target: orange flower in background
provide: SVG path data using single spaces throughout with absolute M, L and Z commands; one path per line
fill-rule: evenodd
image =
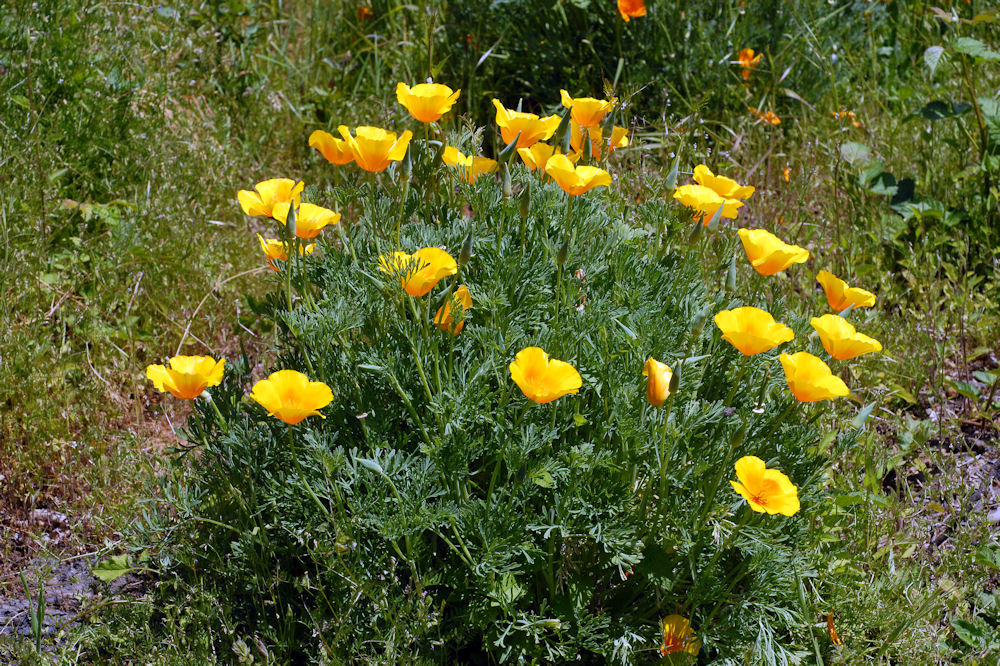
M 279 239 L 270 238 L 266 240 L 259 232 L 257 236 L 269 265 L 275 271 L 281 271 L 274 262 L 278 260 L 283 261 L 287 261 L 287 248 L 286 243 Z M 311 254 L 316 247 L 316 243 L 311 243 L 303 247 L 299 245 L 299 253 L 305 255 Z
M 442 331 L 450 332 L 454 335 L 458 335 L 464 327 L 465 322 L 464 315 L 455 327 L 455 321 L 451 314 L 453 303 L 457 308 L 461 308 L 463 314 L 469 310 L 473 304 L 471 296 L 467 287 L 464 285 L 458 287 L 452 296 L 451 303 L 446 303 L 439 308 L 434 318 L 434 324 L 438 326 Z
M 325 418 L 318 410 L 328 405 L 333 399 L 332 391 L 325 383 L 309 381 L 308 376 L 293 370 L 282 370 L 270 374 L 268 378 L 257 382 L 253 387 L 250 397 L 267 410 L 268 414 L 291 425 L 295 425 L 312 414 Z
M 362 22 L 372 17 L 374 12 L 368 7 L 363 5 L 359 5 L 357 10 L 358 18 L 359 22 Z
M 409 142 L 412 137 L 412 132 L 408 130 L 397 138 L 397 134 L 380 128 L 365 126 L 356 127 L 356 137 L 351 135 L 348 127 L 340 125 L 338 131 L 348 145 L 358 166 L 369 172 L 379 172 L 385 170 L 392 161 L 401 161 L 405 156 Z
M 838 315 L 828 314 L 821 317 L 811 319 L 811 325 L 818 333 L 825 350 L 834 358 L 838 360 L 848 360 L 867 353 L 882 351 L 882 344 L 875 339 L 857 332 L 854 326 Z
M 723 198 L 744 199 L 749 198 L 755 191 L 754 186 L 740 186 L 735 180 L 719 175 L 715 175 L 706 165 L 702 164 L 695 167 L 693 177 L 696 183 L 709 188 Z
M 559 148 L 550 145 L 546 143 L 539 142 L 528 148 L 518 148 L 517 151 L 526 167 L 532 170 L 544 170 L 549 159 L 554 155 L 560 154 Z M 571 162 L 575 163 L 581 157 L 577 154 L 573 154 L 569 156 Z
M 762 353 L 794 339 L 794 331 L 785 325 L 775 321 L 771 314 L 756 307 L 747 306 L 728 310 L 723 310 L 715 315 L 714 321 L 723 334 L 723 338 L 746 356 Z
M 790 182 L 790 178 L 791 172 L 790 166 L 786 165 L 783 170 L 783 176 L 784 180 L 786 183 Z
M 673 373 L 671 368 L 665 364 L 650 357 L 646 362 L 642 374 L 648 378 L 646 395 L 648 401 L 652 406 L 657 407 L 662 406 L 670 395 L 670 384 L 673 377 Z
M 315 238 L 325 226 L 336 224 L 341 220 L 341 214 L 310 203 L 302 203 L 296 207 L 295 224 L 295 235 L 300 238 L 305 239 Z M 273 218 L 286 225 L 290 207 L 289 203 L 279 203 L 274 206 Z
M 390 256 L 382 255 L 379 259 L 379 268 L 382 272 L 399 277 L 402 285 L 408 294 L 415 297 L 423 297 L 444 277 L 456 274 L 458 269 L 457 262 L 445 251 L 435 247 L 427 247 L 418 250 L 411 255 L 400 251 L 395 252 Z
M 646 9 L 644 0 L 617 0 L 617 5 L 620 16 L 625 22 L 629 22 L 634 17 L 641 17 L 646 15 Z
M 661 656 L 681 652 L 686 652 L 692 655 L 697 655 L 701 646 L 700 641 L 691 629 L 689 620 L 679 615 L 674 614 L 662 619 L 663 635 L 660 651 Z
M 609 100 L 600 100 L 590 97 L 572 98 L 566 90 L 560 90 L 561 102 L 564 107 L 570 109 L 573 122 L 577 123 L 580 127 L 589 128 L 595 127 L 600 124 L 604 117 L 616 104 L 617 98 Z
M 610 185 L 612 181 L 609 173 L 599 168 L 591 166 L 576 166 L 564 155 L 554 155 L 546 162 L 545 171 L 569 195 L 576 196 L 584 193 L 595 187 Z
M 780 125 L 781 123 L 780 117 L 771 111 L 762 111 L 752 107 L 747 107 L 749 112 L 759 120 L 767 124 L 774 126 Z
M 444 150 L 442 154 L 442 160 L 446 165 L 457 167 L 463 170 L 465 181 L 472 184 L 477 180 L 480 175 L 491 172 L 496 168 L 497 164 L 495 160 L 479 156 L 465 155 L 456 148 L 448 145 Z
M 517 144 L 517 148 L 529 148 L 539 141 L 548 140 L 555 132 L 561 121 L 560 116 L 554 115 L 542 118 L 535 114 L 507 110 L 498 99 L 492 99 L 496 112 L 496 122 L 500 130 L 504 143 L 509 144 L 520 134 Z
M 169 368 L 162 365 L 147 365 L 146 375 L 158 391 L 170 393 L 179 399 L 193 399 L 198 397 L 206 388 L 220 384 L 224 373 L 225 359 L 216 360 L 207 356 L 176 356 L 168 360 Z
M 410 87 L 402 82 L 398 82 L 396 90 L 397 101 L 406 108 L 414 118 L 423 123 L 435 122 L 451 109 L 459 97 L 461 90 L 454 91 L 446 85 L 433 83 L 423 83 Z
M 304 183 L 285 178 L 265 180 L 256 184 L 253 191 L 240 190 L 237 195 L 238 200 L 246 216 L 261 216 L 272 217 L 274 206 L 278 203 L 298 202 L 304 187 Z
M 512 379 L 520 388 L 526 397 L 539 404 L 546 404 L 570 393 L 577 394 L 582 385 L 582 379 L 578 371 L 570 364 L 560 360 L 550 358 L 548 354 L 538 347 L 529 347 L 519 351 L 509 368 Z
M 833 374 L 828 365 L 817 357 L 806 352 L 799 352 L 791 355 L 781 354 L 779 359 L 783 367 L 790 390 L 797 399 L 802 402 L 812 402 L 832 399 L 849 395 L 850 391 L 844 382 Z
M 322 130 L 316 130 L 309 136 L 308 145 L 319 150 L 323 157 L 333 164 L 338 165 L 344 165 L 348 164 L 354 160 L 354 156 L 349 144 L 343 140 L 336 138 L 332 135 Z
M 681 185 L 674 191 L 673 198 L 683 205 L 691 209 L 696 220 L 700 221 L 707 226 L 721 206 L 722 209 L 721 218 L 735 219 L 737 215 L 737 210 L 744 205 L 742 201 L 721 196 L 712 189 L 702 185 Z
M 591 155 L 597 159 L 601 159 L 604 152 L 605 144 L 603 137 L 603 131 L 601 127 L 583 128 L 575 122 L 571 122 L 571 149 L 579 156 L 583 151 L 583 135 L 585 131 L 588 135 L 591 143 Z M 612 131 L 612 135 L 606 147 L 608 153 L 618 148 L 623 148 L 629 146 L 628 129 L 616 125 Z
M 822 270 L 817 275 L 816 280 L 822 285 L 830 307 L 837 312 L 841 312 L 851 306 L 856 308 L 863 307 L 872 307 L 875 303 L 875 295 L 871 292 L 858 288 L 849 286 L 845 281 L 841 280 L 828 271 Z
M 797 488 L 785 474 L 775 469 L 767 469 L 764 461 L 756 456 L 746 456 L 735 462 L 735 469 L 739 481 L 730 481 L 735 491 L 747 501 L 754 512 L 792 516 L 800 510 L 800 503 L 797 494 Z
M 744 48 L 739 52 L 738 63 L 741 67 L 742 78 L 747 82 L 750 77 L 752 69 L 757 67 L 762 57 L 762 54 L 755 54 L 754 50 L 750 48 Z
M 762 275 L 769 276 L 785 270 L 791 265 L 807 261 L 810 253 L 805 249 L 798 246 L 787 244 L 766 230 L 760 229 L 752 230 L 741 228 L 738 232 L 747 256 L 755 270 Z

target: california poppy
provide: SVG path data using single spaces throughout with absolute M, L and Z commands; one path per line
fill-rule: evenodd
M 528 148 L 540 141 L 544 141 L 550 138 L 559 126 L 561 120 L 559 116 L 553 115 L 543 118 L 535 114 L 507 110 L 499 100 L 493 98 L 493 103 L 496 110 L 496 122 L 499 128 L 504 142 L 509 145 L 520 132 L 520 137 L 517 142 L 517 148 Z
M 679 615 L 674 614 L 662 619 L 663 635 L 660 651 L 661 656 L 681 652 L 686 652 L 692 655 L 697 655 L 700 649 L 701 644 L 695 633 L 691 629 L 689 620 Z
M 225 359 L 216 360 L 207 356 L 176 356 L 168 360 L 169 368 L 162 365 L 148 365 L 146 371 L 146 376 L 159 392 L 168 392 L 180 399 L 193 399 L 199 396 L 206 388 L 218 385 L 221 381 L 224 373 Z
M 857 287 L 851 287 L 844 281 L 827 271 L 823 270 L 817 274 L 816 280 L 822 285 L 830 307 L 837 312 L 841 312 L 851 306 L 856 308 L 874 306 L 876 297 L 873 293 Z
M 442 160 L 446 165 L 460 168 L 463 172 L 463 180 L 471 184 L 475 182 L 480 175 L 491 172 L 496 168 L 497 164 L 495 160 L 479 156 L 475 156 L 471 155 L 467 156 L 462 153 L 455 147 L 449 146 L 444 149 L 442 156 Z
M 300 238 L 305 239 L 315 238 L 325 226 L 339 223 L 341 214 L 310 203 L 302 203 L 296 207 L 295 224 L 295 235 Z M 283 224 L 287 223 L 290 205 L 286 203 L 279 203 L 274 206 L 273 217 Z
M 455 320 L 452 316 L 452 307 L 460 308 L 463 314 L 471 308 L 473 304 L 470 292 L 466 286 L 462 285 L 457 288 L 452 296 L 450 303 L 446 303 L 439 308 L 434 317 L 434 324 L 438 326 L 442 331 L 450 332 L 454 335 L 458 335 L 464 327 L 465 321 L 463 316 L 459 322 L 455 326 Z
M 270 238 L 266 239 L 260 234 L 256 234 L 270 267 L 276 271 L 280 270 L 274 262 L 278 260 L 283 261 L 287 261 L 287 250 L 286 243 L 279 239 Z M 299 246 L 299 253 L 305 255 L 311 254 L 316 247 L 316 243 L 311 243 L 305 246 Z
M 584 131 L 588 134 L 591 146 L 591 155 L 598 159 L 602 158 L 606 147 L 608 153 L 618 148 L 623 148 L 629 146 L 628 129 L 617 126 L 613 128 L 611 137 L 606 146 L 603 137 L 603 131 L 601 127 L 583 128 L 574 122 L 571 122 L 571 148 L 577 155 L 582 154 L 584 146 L 583 139 Z
M 645 363 L 642 375 L 647 377 L 647 385 L 646 396 L 648 401 L 652 406 L 657 407 L 664 404 L 670 394 L 670 385 L 673 375 L 673 371 L 669 366 L 650 357 Z
M 541 404 L 549 403 L 565 395 L 577 393 L 582 385 L 582 379 L 578 371 L 570 364 L 560 360 L 552 359 L 539 347 L 529 347 L 519 351 L 509 368 L 511 376 L 527 398 Z
M 352 136 L 347 126 L 340 125 L 337 129 L 349 147 L 357 165 L 368 172 L 380 172 L 386 169 L 392 161 L 401 161 L 405 156 L 409 142 L 412 137 L 412 132 L 408 130 L 397 138 L 396 133 L 380 128 L 365 126 L 356 127 L 356 136 Z
M 809 253 L 806 249 L 786 243 L 766 230 L 760 229 L 750 230 L 742 227 L 738 232 L 747 256 L 755 270 L 762 275 L 769 276 L 785 270 L 791 265 L 808 261 Z
M 786 325 L 776 322 L 771 314 L 756 307 L 748 306 L 722 311 L 715 315 L 714 320 L 723 334 L 722 338 L 729 342 L 743 354 L 749 356 L 767 351 L 794 338 L 794 332 Z
M 722 197 L 711 188 L 697 184 L 681 185 L 674 191 L 673 198 L 683 205 L 691 209 L 696 220 L 700 220 L 703 224 L 707 226 L 718 210 L 722 207 L 721 218 L 735 219 L 737 215 L 737 210 L 745 204 L 737 199 Z
M 322 130 L 316 130 L 309 136 L 308 145 L 319 150 L 323 157 L 333 164 L 338 165 L 344 165 L 348 164 L 354 160 L 353 152 L 347 142 L 332 135 Z
M 750 48 L 744 48 L 739 52 L 738 63 L 741 67 L 742 78 L 746 81 L 749 80 L 752 69 L 757 67 L 761 59 L 763 54 L 755 54 L 754 50 Z
M 531 170 L 544 170 L 549 159 L 555 154 L 560 154 L 560 149 L 544 142 L 537 142 L 529 148 L 518 148 L 517 151 L 526 167 Z M 569 156 L 570 161 L 575 163 L 579 158 L 579 154 L 574 154 Z
M 709 188 L 721 197 L 733 199 L 745 199 L 750 197 L 756 189 L 752 186 L 741 186 L 735 180 L 719 175 L 715 175 L 706 165 L 702 164 L 695 167 L 693 177 L 696 183 Z
M 817 332 L 826 351 L 834 358 L 838 360 L 847 360 L 871 352 L 877 352 L 883 350 L 880 342 L 868 336 L 857 332 L 854 326 L 838 315 L 828 314 L 821 317 L 811 319 L 811 325 Z
M 382 255 L 379 259 L 379 269 L 383 272 L 398 276 L 407 293 L 415 297 L 423 297 L 444 277 L 456 274 L 458 269 L 457 262 L 445 251 L 435 247 L 427 247 L 418 250 L 411 255 L 400 251 L 395 252 L 390 256 Z
M 260 404 L 270 415 L 291 425 L 297 424 L 308 416 L 315 415 L 325 418 L 318 410 L 328 405 L 333 400 L 332 391 L 325 383 L 310 381 L 306 375 L 293 370 L 282 370 L 270 374 L 268 378 L 257 382 L 253 387 L 250 397 Z
M 459 97 L 461 90 L 454 91 L 446 85 L 434 83 L 421 83 L 411 87 L 400 81 L 395 89 L 398 102 L 405 107 L 416 120 L 425 123 L 435 122 L 451 109 Z
M 570 159 L 561 154 L 550 157 L 545 165 L 545 173 L 552 177 L 559 186 L 570 195 L 576 196 L 584 193 L 595 187 L 610 185 L 612 181 L 609 173 L 597 167 L 591 166 L 574 166 Z
M 849 395 L 850 391 L 844 382 L 838 377 L 834 375 L 827 364 L 817 357 L 806 352 L 799 352 L 791 355 L 781 354 L 779 358 L 784 370 L 789 387 L 794 396 L 801 402 L 812 402 L 832 399 Z
M 735 491 L 746 500 L 751 509 L 755 512 L 791 516 L 799 511 L 800 503 L 797 494 L 797 488 L 785 474 L 775 469 L 767 469 L 764 461 L 756 456 L 744 456 L 735 463 L 735 469 L 739 481 L 730 481 Z
M 240 190 L 237 195 L 238 200 L 245 214 L 249 216 L 261 216 L 272 217 L 273 206 L 278 203 L 288 203 L 292 201 L 298 202 L 304 187 L 304 183 L 285 178 L 280 178 L 259 182 L 254 187 L 254 191 Z
M 565 89 L 560 91 L 562 105 L 570 110 L 572 120 L 581 127 L 590 128 L 598 126 L 606 114 L 616 105 L 617 97 L 610 100 L 600 100 L 590 97 L 572 98 Z

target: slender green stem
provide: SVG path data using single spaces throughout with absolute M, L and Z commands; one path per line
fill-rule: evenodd
M 297 454 L 293 432 L 293 426 L 288 423 L 288 441 L 290 449 L 297 472 L 308 494 L 312 499 L 324 515 L 326 515 L 332 522 L 333 516 L 328 506 L 323 503 L 315 493 L 305 474 L 301 465 Z
M 747 368 L 750 356 L 744 355 L 743 356 L 740 367 L 737 375 L 724 402 L 724 407 L 729 407 L 734 396 L 737 388 L 741 382 Z

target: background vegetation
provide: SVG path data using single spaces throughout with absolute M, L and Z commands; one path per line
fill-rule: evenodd
M 809 616 L 827 661 L 995 662 L 997 557 L 986 518 L 996 471 L 997 253 L 997 15 L 976 3 L 867 2 L 649 3 L 649 16 L 623 24 L 610 2 L 373 3 L 171 3 L 155 6 L 44 1 L 7 3 L 0 11 L 0 235 L 0 315 L 0 483 L 2 560 L 10 575 L 48 548 L 63 556 L 96 550 L 156 554 L 164 533 L 182 535 L 190 526 L 138 499 L 155 495 L 161 508 L 185 505 L 164 491 L 188 478 L 187 466 L 166 463 L 184 415 L 145 386 L 143 368 L 177 350 L 254 358 L 273 345 L 272 329 L 241 294 L 263 295 L 263 268 L 249 224 L 235 206 L 235 190 L 277 174 L 332 184 L 337 175 L 304 141 L 313 129 L 367 123 L 390 127 L 407 122 L 392 93 L 395 83 L 428 76 L 463 89 L 453 136 L 489 123 L 491 97 L 535 111 L 554 111 L 560 86 L 577 96 L 612 91 L 628 103 L 619 123 L 634 129 L 633 148 L 617 157 L 611 209 L 636 200 L 656 209 L 673 156 L 687 169 L 702 160 L 759 189 L 740 219 L 809 246 L 819 263 L 879 293 L 878 308 L 865 325 L 887 348 L 862 379 L 879 405 L 855 444 L 826 475 L 836 499 L 813 517 L 823 597 L 810 596 Z M 145 596 L 110 612 L 96 613 L 58 645 L 65 661 L 162 661 L 267 659 L 222 599 L 215 579 L 151 576 Z M 815 298 L 812 276 L 804 272 L 779 281 L 770 299 Z M 39 507 L 67 513 L 69 533 L 56 535 L 30 521 Z M 765 54 L 747 87 L 734 60 L 744 46 Z M 145 513 L 148 541 L 122 540 L 121 529 Z M 775 111 L 782 124 L 762 124 L 747 108 Z M 823 636 L 831 612 L 844 648 Z M 718 246 L 712 262 L 725 267 L 731 247 Z M 856 410 L 846 407 L 836 423 L 849 424 Z

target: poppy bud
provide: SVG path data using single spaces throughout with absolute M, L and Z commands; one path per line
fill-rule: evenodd
M 517 145 L 522 133 L 523 132 L 519 131 L 514 138 L 501 152 L 497 159 L 500 164 L 505 164 L 510 161 L 517 150 Z
M 679 159 L 679 155 L 674 158 L 674 159 L 669 172 L 666 177 L 664 185 L 665 191 L 668 192 L 675 189 L 678 177 Z
M 297 208 L 294 204 L 288 207 L 288 212 L 285 226 L 290 238 L 296 236 L 296 228 Z
M 566 136 L 570 134 L 570 126 L 571 110 L 570 108 L 566 108 L 563 113 L 559 124 L 553 136 L 553 145 L 559 145 L 563 143 Z M 568 149 L 564 150 L 564 154 L 568 154 Z
M 501 163 L 502 185 L 502 194 L 505 199 L 510 199 L 513 195 L 513 190 L 510 173 L 506 163 Z
M 473 234 L 471 224 L 470 224 L 469 229 L 458 258 L 458 263 L 460 267 L 464 267 L 469 261 L 471 259 L 473 247 Z
M 703 228 L 702 224 L 698 223 L 693 227 L 688 240 L 691 245 L 696 244 L 699 240 L 702 234 Z
M 718 227 L 724 210 L 724 206 L 719 206 L 716 210 L 708 223 L 707 227 L 709 231 L 715 231 Z
M 528 218 L 530 213 L 531 197 L 531 180 L 528 180 L 524 185 L 519 198 L 519 211 L 522 218 L 525 222 Z
M 682 369 L 682 365 L 678 364 L 675 371 L 671 375 L 668 387 L 669 389 L 669 394 L 675 394 L 679 387 L 679 383 Z
M 726 285 L 726 291 L 731 292 L 735 291 L 737 274 L 736 263 L 736 255 L 734 254 L 729 268 L 727 272 Z
M 412 156 L 411 158 L 412 148 L 408 147 L 400 166 L 400 176 L 403 181 L 409 181 L 412 174 Z
M 557 264 L 561 266 L 561 265 L 565 264 L 568 258 L 569 242 L 567 238 L 564 242 L 558 252 L 556 259 Z
M 697 314 L 692 321 L 690 331 L 692 338 L 697 338 L 701 333 L 703 329 L 710 310 L 710 306 L 707 306 Z

